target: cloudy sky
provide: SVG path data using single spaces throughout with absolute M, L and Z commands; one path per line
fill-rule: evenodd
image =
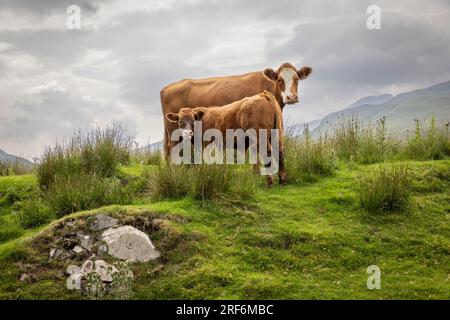
M 130 0 L 126 1 L 112 0 L 0 0 L 0 149 L 30 158 L 39 155 L 44 147 L 76 130 L 121 121 L 133 132 L 141 145 L 161 139 L 163 130 L 159 91 L 166 84 L 180 79 L 237 74 L 277 67 L 285 61 L 300 67 L 308 64 L 315 71 L 299 88 L 301 103 L 286 108 L 285 115 L 288 121 L 309 121 L 346 106 L 363 96 L 398 92 L 427 86 L 450 79 L 450 0 L 363 1 L 281 0 L 276 1 L 242 0 L 201 1 L 197 0 Z M 367 30 L 367 6 L 375 4 L 381 8 L 381 30 Z M 78 5 L 81 9 L 81 30 L 67 29 L 68 5 Z

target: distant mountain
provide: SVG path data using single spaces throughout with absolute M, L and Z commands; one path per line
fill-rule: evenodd
M 348 107 L 350 108 L 359 107 L 357 106 L 366 105 L 375 105 L 384 103 L 390 100 L 395 97 L 391 94 L 382 94 L 384 95 L 374 96 L 370 96 L 364 97 L 360 99 Z
M 399 94 L 395 97 L 389 94 L 385 94 L 380 96 L 371 96 L 360 99 L 348 107 L 337 112 L 329 114 L 320 120 L 320 123 L 312 131 L 313 135 L 317 135 L 321 133 L 329 132 L 340 118 L 348 118 L 355 115 L 362 121 L 367 121 L 374 122 L 386 115 L 387 128 L 400 132 L 405 132 L 406 130 L 414 128 L 414 119 L 427 120 L 433 115 L 438 123 L 444 123 L 450 121 L 450 80 L 428 88 L 415 90 Z
M 33 164 L 32 162 L 24 158 L 13 155 L 6 152 L 0 149 L 0 162 L 18 162 L 24 164 L 22 165 L 27 165 L 32 166 Z

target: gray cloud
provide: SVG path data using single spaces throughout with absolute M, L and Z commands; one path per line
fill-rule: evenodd
M 372 1 L 294 1 L 245 1 L 229 0 L 219 1 L 175 0 L 131 1 L 105 0 L 87 1 L 27 0 L 1 0 L 0 18 L 11 19 L 0 23 L 0 148 L 27 156 L 39 155 L 44 145 L 54 142 L 55 136 L 62 137 L 77 129 L 118 120 L 133 124 L 140 144 L 158 140 L 162 137 L 161 111 L 158 94 L 163 86 L 180 79 L 244 73 L 278 65 L 288 60 L 298 66 L 308 64 L 314 68 L 314 74 L 300 85 L 301 104 L 287 107 L 285 116 L 292 121 L 308 121 L 345 106 L 364 95 L 388 92 L 394 93 L 450 79 L 450 37 L 448 33 L 450 8 L 448 1 L 434 0 L 425 4 L 420 0 L 398 1 L 377 1 L 382 10 L 382 30 L 371 31 L 366 28 L 366 8 Z M 66 9 L 69 4 L 81 5 L 83 30 L 66 30 Z

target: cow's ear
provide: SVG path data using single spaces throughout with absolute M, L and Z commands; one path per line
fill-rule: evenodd
M 312 72 L 312 68 L 308 66 L 304 66 L 299 70 L 297 71 L 298 75 L 301 80 L 306 79 L 311 73 Z
M 170 122 L 176 123 L 179 121 L 179 117 L 178 114 L 172 113 L 167 113 L 166 116 L 167 120 L 171 121 Z
M 273 70 L 274 69 L 268 68 L 263 71 L 265 72 L 263 72 L 265 76 L 271 80 L 276 81 L 278 78 L 278 74 Z
M 206 112 L 199 110 L 201 111 L 198 111 L 194 113 L 195 117 L 196 122 L 197 121 L 201 121 L 201 120 L 203 117 L 205 113 Z

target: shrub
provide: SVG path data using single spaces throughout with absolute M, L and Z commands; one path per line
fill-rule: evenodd
M 133 161 L 144 165 L 161 165 L 163 161 L 163 155 L 161 151 L 159 150 L 138 150 L 133 153 Z
M 79 132 L 75 134 L 62 144 L 57 144 L 52 148 L 47 148 L 36 170 L 39 185 L 42 190 L 50 188 L 57 178 L 93 174 L 100 177 L 112 177 L 117 174 L 119 166 L 127 164 L 130 159 L 130 153 L 132 142 L 132 138 L 126 134 L 126 130 L 119 124 L 115 124 L 110 127 L 102 128 L 98 128 L 85 134 Z
M 6 161 L 0 160 L 0 176 L 18 175 L 22 175 L 31 173 L 33 168 L 32 165 L 25 164 L 24 162 L 18 161 Z
M 338 157 L 342 159 L 349 160 L 354 157 L 357 153 L 358 147 L 358 141 L 360 133 L 361 123 L 354 115 L 349 119 L 339 119 L 337 124 L 333 129 L 333 133 L 331 139 L 333 147 Z
M 405 152 L 407 158 L 415 160 L 435 160 L 443 158 L 450 155 L 450 141 L 449 126 L 448 122 L 444 127 L 437 128 L 434 116 L 430 121 L 430 126 L 425 130 L 418 119 L 415 120 L 416 124 L 414 136 L 412 137 L 408 136 Z
M 307 126 L 302 136 L 300 137 L 291 137 L 287 136 L 285 140 L 285 148 L 286 168 L 289 180 L 296 182 L 306 181 L 308 182 L 315 181 L 320 176 L 324 176 L 332 174 L 335 167 L 335 155 L 329 141 L 328 141 L 326 137 L 320 137 L 313 140 Z
M 22 228 L 27 229 L 37 227 L 48 223 L 54 219 L 55 215 L 50 208 L 37 197 L 33 197 L 22 202 L 18 211 L 15 213 L 19 224 Z
M 125 129 L 119 124 L 114 124 L 113 126 L 104 128 L 98 128 L 95 130 L 88 133 L 82 141 L 81 146 L 81 163 L 85 174 L 86 173 L 93 173 L 101 177 L 111 177 L 117 174 L 117 170 L 120 165 L 128 164 L 130 160 L 130 152 L 133 141 L 132 137 L 128 135 Z
M 381 165 L 372 172 L 359 177 L 358 181 L 357 196 L 361 207 L 369 213 L 392 211 L 404 211 L 407 207 L 409 203 L 411 192 L 411 181 L 408 167 L 404 164 L 392 164 L 390 165 Z
M 243 199 L 249 199 L 256 193 L 261 179 L 250 166 L 244 165 L 221 165 L 217 164 L 211 165 L 204 164 L 198 165 L 167 165 L 162 165 L 145 172 L 148 180 L 148 191 L 151 197 L 156 199 L 167 198 L 180 198 L 189 196 L 195 199 L 204 200 L 232 198 Z
M 43 198 L 50 208 L 58 217 L 78 211 L 94 209 L 101 206 L 113 204 L 128 204 L 133 200 L 133 195 L 127 187 L 123 186 L 117 178 L 103 178 L 91 173 L 91 175 L 86 175 L 62 177 L 58 177 L 52 184 L 50 188 L 43 193 Z
M 364 164 L 368 164 L 385 161 L 398 152 L 398 143 L 388 131 L 386 127 L 386 118 L 384 117 L 376 121 L 376 125 L 360 122 L 355 114 L 350 119 L 340 119 L 338 123 L 334 128 L 332 139 L 332 143 L 338 157 L 345 160 L 354 160 L 359 163 Z

